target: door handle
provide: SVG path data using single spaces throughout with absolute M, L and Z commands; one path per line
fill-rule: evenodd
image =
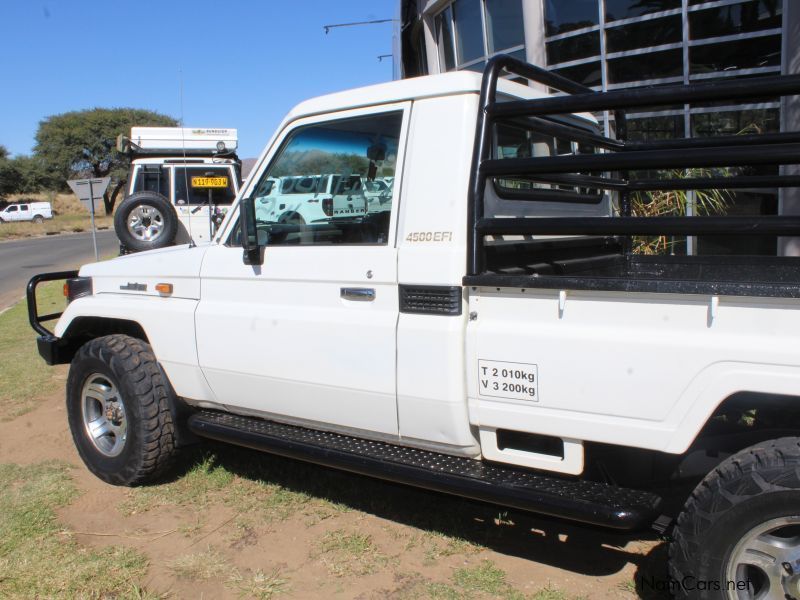
M 354 301 L 375 301 L 375 289 L 371 288 L 340 288 L 340 294 L 341 298 Z

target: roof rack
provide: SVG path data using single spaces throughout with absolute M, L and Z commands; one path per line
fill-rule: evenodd
M 749 99 L 800 94 L 800 74 L 599 92 L 505 54 L 489 59 L 483 76 L 468 199 L 468 244 L 467 277 L 485 274 L 485 235 L 591 235 L 628 236 L 623 245 L 627 254 L 631 251 L 630 235 L 800 235 L 800 217 L 789 216 L 717 217 L 631 217 L 630 193 L 665 190 L 745 189 L 800 187 L 800 175 L 747 175 L 699 177 L 637 177 L 634 171 L 795 164 L 800 163 L 800 132 L 671 139 L 645 142 L 628 142 L 625 109 L 726 100 L 740 101 Z M 488 179 L 502 176 L 573 185 L 588 189 L 619 194 L 619 217 L 486 218 L 484 214 L 484 196 Z M 492 159 L 494 124 L 525 117 L 533 130 L 567 136 L 603 149 L 604 153 L 548 157 Z M 550 87 L 564 94 L 531 100 L 497 101 L 497 82 L 503 72 Z M 616 124 L 617 138 L 594 134 L 565 123 L 546 120 L 548 116 L 612 110 Z M 542 194 L 543 200 L 556 198 L 553 194 Z

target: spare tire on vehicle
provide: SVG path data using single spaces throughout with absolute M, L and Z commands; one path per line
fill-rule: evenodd
M 116 212 L 114 218 L 114 226 L 116 234 L 124 246 L 133 251 L 141 251 L 161 248 L 173 244 L 177 233 L 177 217 L 174 209 L 166 197 L 156 192 L 148 191 L 140 191 L 132 194 L 123 200 Z

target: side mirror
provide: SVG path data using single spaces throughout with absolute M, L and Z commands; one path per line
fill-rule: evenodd
M 241 200 L 239 209 L 240 213 L 239 217 L 241 234 L 241 241 L 243 249 L 243 262 L 247 265 L 263 265 L 263 246 L 259 244 L 258 234 L 256 224 L 255 203 L 253 197 L 248 197 Z

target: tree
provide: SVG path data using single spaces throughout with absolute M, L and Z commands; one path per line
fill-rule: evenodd
M 7 159 L 9 155 L 9 153 L 6 147 L 2 145 L 0 145 L 0 160 Z
M 32 156 L 18 155 L 10 161 L 18 174 L 18 178 L 15 193 L 36 193 L 46 188 L 52 188 L 52 178 L 46 169 L 44 162 L 38 156 Z
M 13 161 L 4 158 L 0 158 L 0 196 L 16 193 L 18 190 L 20 175 Z
M 121 134 L 128 135 L 132 126 L 177 126 L 177 121 L 169 116 L 143 109 L 123 108 L 110 109 L 97 108 L 89 110 L 76 111 L 48 117 L 41 121 L 36 136 L 35 154 L 43 161 L 44 169 L 56 178 L 59 187 L 64 187 L 66 180 L 80 176 L 102 177 L 109 176 L 118 181 L 125 178 L 130 165 L 130 159 L 116 150 L 116 138 Z M 113 207 L 106 193 L 105 202 L 106 213 L 110 214 Z

